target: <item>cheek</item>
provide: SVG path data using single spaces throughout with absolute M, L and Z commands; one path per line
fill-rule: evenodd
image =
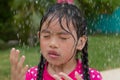
M 66 42 L 66 46 L 71 47 L 73 47 L 75 44 L 75 42 L 73 38 L 70 38 L 72 39 L 68 39 L 70 40 Z
M 47 41 L 46 43 L 43 39 L 40 39 L 40 47 L 42 52 L 45 48 L 46 50 L 47 45 Z
M 65 52 L 72 52 L 75 48 L 75 41 L 72 39 L 68 40 L 70 41 L 66 41 L 66 42 L 61 44 L 62 47 L 61 47 L 64 51 Z

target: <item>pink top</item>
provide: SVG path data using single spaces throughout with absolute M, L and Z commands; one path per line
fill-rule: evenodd
M 33 67 L 29 69 L 26 74 L 26 79 L 24 80 L 36 80 L 37 78 L 37 69 L 38 71 L 37 67 Z M 70 74 L 69 72 L 68 76 L 69 76 L 74 80 L 76 80 L 75 76 L 73 75 L 75 75 L 75 71 L 76 71 L 81 75 L 79 76 L 83 77 L 82 70 L 82 65 L 80 60 L 79 59 L 76 67 Z M 90 80 L 102 80 L 102 77 L 99 71 L 95 70 L 96 69 L 89 68 Z M 45 65 L 45 69 L 43 75 L 43 80 L 55 80 L 48 72 L 46 67 Z

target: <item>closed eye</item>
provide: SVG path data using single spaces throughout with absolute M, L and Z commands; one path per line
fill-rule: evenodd
M 69 37 L 60 37 L 60 39 L 65 40 L 69 39 Z
M 51 36 L 49 35 L 43 35 L 44 38 L 49 38 Z

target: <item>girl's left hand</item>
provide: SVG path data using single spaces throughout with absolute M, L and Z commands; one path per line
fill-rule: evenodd
M 53 75 L 53 76 L 55 80 L 74 80 L 71 78 L 66 74 L 62 72 L 60 72 L 59 75 L 55 75 L 57 74 Z M 79 72 L 75 72 L 75 76 L 76 80 L 82 80 L 81 76 L 77 73 Z

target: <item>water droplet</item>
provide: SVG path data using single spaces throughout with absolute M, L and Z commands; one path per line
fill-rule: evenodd
M 118 36 L 119 34 L 120 33 L 116 33 L 115 36 Z
M 36 0 L 35 3 L 38 4 L 38 1 Z

